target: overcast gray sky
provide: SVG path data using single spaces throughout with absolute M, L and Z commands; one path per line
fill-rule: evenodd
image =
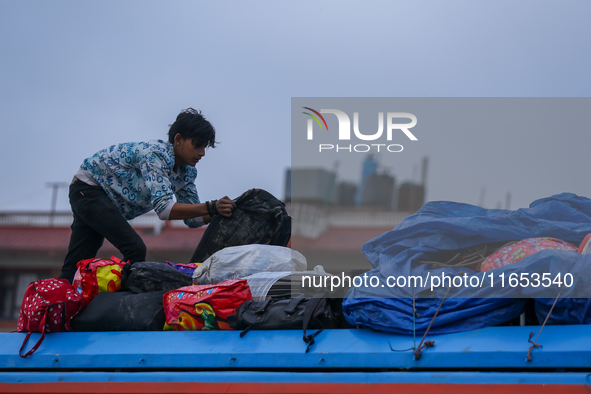
M 591 90 L 590 1 L 295 1 L 224 1 L 14 1 L 0 0 L 0 113 L 2 137 L 0 210 L 48 210 L 52 193 L 44 182 L 70 180 L 84 158 L 107 146 L 120 142 L 165 138 L 167 129 L 182 108 L 198 107 L 217 129 L 220 147 L 209 150 L 198 166 L 197 187 L 202 200 L 238 195 L 250 187 L 261 187 L 282 198 L 285 172 L 290 165 L 290 97 L 587 97 Z M 476 204 L 481 186 L 487 187 L 486 207 L 494 207 L 514 186 L 501 177 L 487 176 L 481 184 L 471 178 L 461 185 L 471 192 L 453 194 L 459 183 L 441 181 L 469 165 L 473 173 L 485 172 L 493 161 L 502 159 L 504 168 L 518 167 L 526 159 L 516 154 L 506 155 L 500 150 L 498 155 L 456 164 L 439 151 L 431 160 L 432 171 L 427 182 L 427 199 L 453 199 Z M 589 161 L 580 145 L 589 146 L 589 130 L 569 130 L 557 149 L 539 153 L 558 165 L 551 177 L 568 177 L 572 182 L 555 190 L 591 194 L 588 185 Z M 512 208 L 527 205 L 531 196 L 542 197 L 549 190 L 536 187 L 545 180 L 538 177 L 526 187 L 533 192 L 513 199 Z M 393 169 L 400 180 L 412 177 L 412 167 L 420 164 L 414 159 Z M 60 191 L 58 208 L 69 211 L 65 189 Z

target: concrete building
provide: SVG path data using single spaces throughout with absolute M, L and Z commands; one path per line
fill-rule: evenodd
M 349 182 L 339 182 L 337 187 L 336 200 L 336 205 L 342 207 L 355 207 L 355 196 L 356 195 L 358 186 L 356 184 Z
M 408 212 L 415 212 L 423 206 L 425 202 L 425 189 L 423 185 L 410 182 L 406 182 L 401 184 L 398 190 L 398 194 L 397 205 L 396 209 L 399 211 Z
M 378 208 L 384 210 L 393 210 L 392 201 L 395 184 L 395 178 L 387 174 L 380 174 L 374 173 L 365 179 L 361 202 L 361 206 L 366 207 Z
M 299 168 L 297 169 L 287 169 L 285 190 L 286 201 L 295 201 L 301 203 L 308 203 L 326 205 L 334 204 L 336 193 L 336 173 L 319 168 Z

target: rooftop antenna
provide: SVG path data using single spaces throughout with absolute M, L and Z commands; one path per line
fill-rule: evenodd
M 49 187 L 53 189 L 52 196 L 50 211 L 50 226 L 53 226 L 54 218 L 56 210 L 57 199 L 58 189 L 60 188 L 64 188 L 68 187 L 68 183 L 66 182 L 46 182 L 46 186 Z
M 484 208 L 485 197 L 486 193 L 486 187 L 484 186 L 482 186 L 480 192 L 479 203 L 478 205 L 483 208 Z
M 425 156 L 422 161 L 421 178 L 421 184 L 424 186 L 426 186 L 427 173 L 428 167 L 429 158 L 426 156 Z

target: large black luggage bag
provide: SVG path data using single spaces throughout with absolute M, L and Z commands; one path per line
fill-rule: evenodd
M 216 252 L 226 247 L 253 244 L 262 244 L 282 246 L 287 246 L 291 235 L 291 218 L 288 214 L 283 203 L 268 192 L 262 189 L 250 189 L 235 200 L 236 206 L 231 217 L 216 215 L 209 224 L 190 261 L 194 263 L 201 263 Z
M 166 318 L 164 313 L 163 298 L 166 290 L 146 293 L 138 293 L 125 291 L 109 292 L 99 292 L 86 308 L 72 319 L 71 324 L 73 331 L 158 331 L 163 330 Z
M 194 284 L 191 277 L 166 264 L 158 262 L 149 262 L 145 261 L 125 265 L 122 271 L 122 279 L 121 290 L 128 290 L 138 292 L 151 292 L 164 290 L 169 291 Z

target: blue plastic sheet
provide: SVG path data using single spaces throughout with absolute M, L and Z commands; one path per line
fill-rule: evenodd
M 457 298 L 445 299 L 435 320 L 433 318 L 435 312 L 441 303 L 441 299 L 426 298 L 414 300 L 417 313 L 413 320 L 412 310 L 413 306 L 412 299 L 404 298 L 392 299 L 388 298 L 348 299 L 343 303 L 343 308 L 347 321 L 352 324 L 366 326 L 377 330 L 409 335 L 413 334 L 422 335 L 433 320 L 429 334 L 440 334 L 472 330 L 489 326 L 499 325 L 520 315 L 523 311 L 527 301 L 526 299 L 513 299 Z
M 376 329 L 404 333 L 419 332 L 426 328 L 445 293 L 452 297 L 445 300 L 430 332 L 443 333 L 467 330 L 499 324 L 518 316 L 522 311 L 527 298 L 550 299 L 550 306 L 559 291 L 564 312 L 554 315 L 553 324 L 568 324 L 572 322 L 587 322 L 591 313 L 584 312 L 571 312 L 572 307 L 581 306 L 573 301 L 574 297 L 590 297 L 591 283 L 588 272 L 591 265 L 591 255 L 581 255 L 573 251 L 544 250 L 513 264 L 483 273 L 477 273 L 465 267 L 448 267 L 432 269 L 419 261 L 432 259 L 437 253 L 485 244 L 539 237 L 553 237 L 578 245 L 591 230 L 591 200 L 571 193 L 564 193 L 535 201 L 527 208 L 516 210 L 490 210 L 471 205 L 451 202 L 430 202 L 394 229 L 366 243 L 362 251 L 375 268 L 367 274 L 378 278 L 379 286 L 354 287 L 348 293 L 342 305 L 346 318 L 352 324 L 369 326 Z M 384 286 L 388 277 L 408 276 L 451 275 L 484 276 L 492 272 L 496 281 L 480 287 L 454 288 L 450 295 L 445 287 L 436 288 L 433 292 L 426 291 L 429 284 L 420 288 L 414 286 L 398 287 Z M 551 278 L 569 273 L 575 279 L 572 287 L 559 289 L 540 286 L 510 287 L 507 282 L 509 275 L 524 273 L 547 273 Z M 535 306 L 539 316 L 550 307 L 541 300 Z M 412 315 L 412 297 L 420 317 Z M 500 274 L 504 274 L 505 287 L 501 287 Z M 423 298 L 427 292 L 432 298 Z
M 591 299 L 587 298 L 561 298 L 557 300 L 552 313 L 548 315 L 552 306 L 555 302 L 555 298 L 537 298 L 535 301 L 535 312 L 540 325 L 548 317 L 547 324 L 551 325 L 572 324 L 591 324 Z

